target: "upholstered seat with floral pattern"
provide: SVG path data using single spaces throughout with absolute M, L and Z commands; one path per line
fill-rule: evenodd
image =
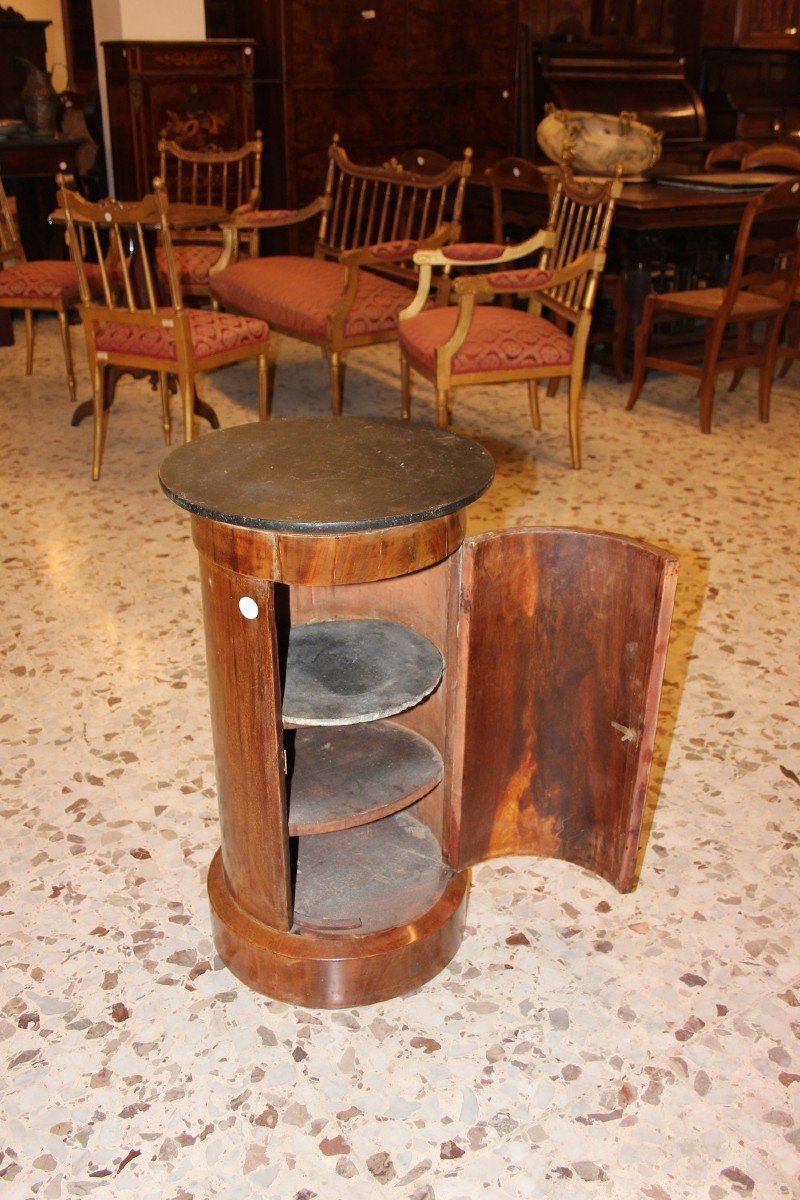
M 201 287 L 208 288 L 210 268 L 220 259 L 221 248 L 219 244 L 190 244 L 176 244 L 173 248 L 176 270 L 183 290 Z M 162 246 L 156 249 L 156 261 L 161 279 L 167 279 L 167 267 L 165 253 Z
M 565 366 L 572 362 L 572 339 L 550 321 L 518 310 L 499 307 L 480 306 L 475 308 L 467 336 L 452 359 L 451 370 L 454 375 L 482 372 L 525 370 L 546 365 Z M 428 311 L 401 323 L 400 339 L 403 352 L 413 365 L 434 371 L 435 351 L 448 340 L 454 330 L 458 313 L 458 307 L 451 306 Z
M 228 308 L 260 317 L 276 329 L 302 336 L 326 337 L 329 316 L 342 295 L 345 284 L 345 267 L 338 263 L 321 259 L 290 256 L 276 256 L 269 258 L 244 259 L 214 276 L 212 290 L 215 298 Z M 409 304 L 410 294 L 408 287 L 389 278 L 363 271 L 359 275 L 355 299 L 345 319 L 344 336 L 350 338 L 391 331 L 397 326 L 399 311 Z
M 24 300 L 59 300 L 66 304 L 76 304 L 79 299 L 79 288 L 76 270 L 72 263 L 58 260 L 23 261 L 0 272 L 0 297 Z M 100 274 L 98 268 L 87 265 L 87 279 L 95 291 L 100 285 Z
M 204 310 L 186 309 L 194 358 L 200 360 L 220 354 L 241 349 L 267 339 L 270 331 L 262 320 Z M 146 326 L 127 323 L 106 322 L 97 326 L 95 337 L 96 350 L 108 354 L 128 355 L 150 359 L 177 360 L 177 348 L 173 325 L 160 325 Z M 172 310 L 165 310 L 165 316 L 170 318 Z

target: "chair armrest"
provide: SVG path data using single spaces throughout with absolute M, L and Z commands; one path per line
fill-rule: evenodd
M 229 224 L 236 229 L 283 227 L 295 225 L 330 209 L 330 200 L 326 197 L 319 197 L 303 208 L 294 210 L 282 209 L 253 210 L 249 204 L 242 205 L 232 213 Z
M 472 295 L 477 301 L 488 300 L 497 295 L 512 293 L 520 295 L 531 295 L 538 291 L 553 289 L 580 277 L 593 269 L 602 270 L 606 256 L 600 251 L 587 251 L 564 268 L 557 270 L 540 269 L 535 267 L 507 270 L 459 278 L 453 286 L 457 297 Z
M 408 239 L 377 243 L 371 245 L 342 252 L 338 260 L 345 266 L 380 265 L 403 262 L 413 258 L 417 264 L 417 254 L 436 253 L 438 249 L 459 233 L 460 227 L 456 222 L 441 224 L 429 237 L 418 241 Z
M 552 246 L 554 241 L 554 234 L 545 230 L 540 230 L 523 242 L 507 246 L 496 243 L 453 243 L 442 247 L 436 251 L 421 249 L 413 260 L 419 265 L 425 264 L 454 267 L 481 266 L 510 262 Z

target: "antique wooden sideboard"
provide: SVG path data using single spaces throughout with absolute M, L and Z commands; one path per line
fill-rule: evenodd
M 672 555 L 626 538 L 574 529 L 511 529 L 465 540 L 465 507 L 490 485 L 493 461 L 478 444 L 450 433 L 386 420 L 297 418 L 240 426 L 187 443 L 166 457 L 159 478 L 168 497 L 192 514 L 192 535 L 199 551 L 222 844 L 211 865 L 208 882 L 215 942 L 223 960 L 248 986 L 276 998 L 323 1008 L 364 1004 L 402 994 L 424 983 L 446 965 L 462 939 L 470 865 L 510 853 L 559 857 L 598 873 L 625 892 L 634 881 L 676 576 Z

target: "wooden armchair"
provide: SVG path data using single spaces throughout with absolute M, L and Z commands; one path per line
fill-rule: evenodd
M 569 379 L 568 422 L 573 467 L 581 466 L 580 403 L 586 351 L 593 308 L 615 206 L 623 184 L 617 179 L 600 185 L 579 183 L 565 170 L 555 185 L 546 229 L 510 248 L 499 244 L 457 244 L 415 254 L 420 270 L 420 284 L 413 303 L 400 314 L 401 388 L 401 416 L 409 419 L 412 368 L 435 385 L 437 426 L 446 428 L 457 388 L 505 382 L 527 382 L 533 426 L 540 429 L 538 379 Z M 452 288 L 458 304 L 426 309 L 433 269 L 457 265 L 491 269 L 457 279 Z M 527 302 L 526 310 L 487 303 L 507 294 Z M 535 254 L 536 265 L 515 269 L 510 265 Z M 542 316 L 545 307 L 552 319 Z
M 381 167 L 361 167 L 353 164 L 335 138 L 328 152 L 329 162 L 324 194 L 302 210 L 238 214 L 231 222 L 234 230 L 295 225 L 314 216 L 320 218 L 314 257 L 290 255 L 242 260 L 212 274 L 212 295 L 227 309 L 260 317 L 281 333 L 321 347 L 329 361 L 332 411 L 341 414 L 345 356 L 354 348 L 397 338 L 398 312 L 407 306 L 419 275 L 412 257 L 420 247 L 436 248 L 459 237 L 465 187 L 471 165 L 471 151 L 436 174 L 411 173 L 393 162 Z M 449 262 L 442 269 L 449 274 Z
M 733 371 L 733 387 L 744 369 L 752 367 L 759 369 L 759 420 L 768 422 L 772 379 L 780 332 L 797 286 L 800 249 L 797 226 L 800 221 L 800 181 L 789 179 L 756 196 L 747 206 L 738 232 L 729 279 L 726 287 L 711 287 L 647 296 L 636 337 L 632 385 L 627 406 L 631 410 L 640 394 L 648 368 L 679 373 L 699 380 L 700 431 L 710 434 L 716 379 L 720 371 Z M 673 345 L 651 350 L 649 343 L 654 324 L 689 319 L 705 323 L 705 343 L 695 343 L 685 337 Z
M 75 403 L 76 391 L 73 359 L 68 324 L 69 311 L 77 307 L 79 300 L 79 286 L 75 268 L 70 261 L 52 260 L 27 261 L 7 195 L 0 178 L 0 308 L 24 311 L 26 342 L 26 374 L 32 374 L 35 336 L 35 314 L 44 311 L 54 312 L 58 320 L 65 362 L 69 398 L 71 403 Z M 87 265 L 86 274 L 87 286 L 96 290 L 99 284 L 98 270 Z
M 164 437 L 168 443 L 171 435 L 169 376 L 176 376 L 183 410 L 184 440 L 192 439 L 197 399 L 196 384 L 198 375 L 236 361 L 256 358 L 258 366 L 260 418 L 267 418 L 267 362 L 268 328 L 262 320 L 184 307 L 170 229 L 169 204 L 162 181 L 154 180 L 154 192 L 137 202 L 127 203 L 109 200 L 91 204 L 65 186 L 61 178 L 58 201 L 65 214 L 69 242 L 80 289 L 81 311 L 92 383 L 94 428 L 92 478 L 99 479 L 108 419 L 116 377 L 123 373 L 159 375 Z M 165 262 L 168 290 L 162 295 L 154 256 L 156 236 Z M 100 264 L 87 263 L 83 246 L 93 247 Z M 90 282 L 93 272 L 100 272 L 101 285 L 95 298 Z M 206 407 L 205 412 L 217 424 L 214 412 Z
M 492 203 L 493 239 L 498 243 L 521 240 L 531 223 L 530 214 L 526 212 L 522 195 L 526 192 L 544 192 L 552 199 L 557 177 L 541 172 L 531 161 L 517 157 L 509 157 L 500 160 L 487 169 L 486 174 L 491 189 Z M 628 321 L 627 278 L 623 272 L 609 273 L 604 272 L 599 281 L 599 297 L 604 300 L 604 317 L 606 307 L 612 318 L 601 325 L 595 312 L 588 341 L 587 367 L 593 345 L 606 345 L 610 347 L 614 373 L 621 383 L 625 377 L 625 347 Z M 554 393 L 558 386 L 557 378 L 550 386 L 550 394 Z M 505 298 L 506 307 L 511 303 L 510 298 Z
M 162 135 L 158 143 L 159 173 L 171 202 L 220 206 L 232 213 L 258 210 L 261 194 L 261 167 L 263 148 L 261 132 L 257 131 L 255 139 L 231 151 L 189 151 Z M 224 236 L 221 230 L 199 229 L 172 235 L 175 262 L 184 296 L 210 297 L 209 272 L 223 252 Z M 236 244 L 237 253 L 258 254 L 258 229 L 242 230 Z M 162 277 L 166 277 L 165 255 L 162 248 L 156 255 Z

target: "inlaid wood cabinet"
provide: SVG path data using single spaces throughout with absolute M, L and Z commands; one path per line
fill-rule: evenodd
M 210 40 L 202 42 L 139 41 L 111 41 L 103 43 L 105 62 L 111 144 L 116 197 L 135 200 L 150 191 L 158 166 L 157 143 L 161 131 L 166 129 L 168 137 L 189 149 L 232 149 L 251 139 L 255 131 L 253 100 L 254 43 L 246 40 Z

